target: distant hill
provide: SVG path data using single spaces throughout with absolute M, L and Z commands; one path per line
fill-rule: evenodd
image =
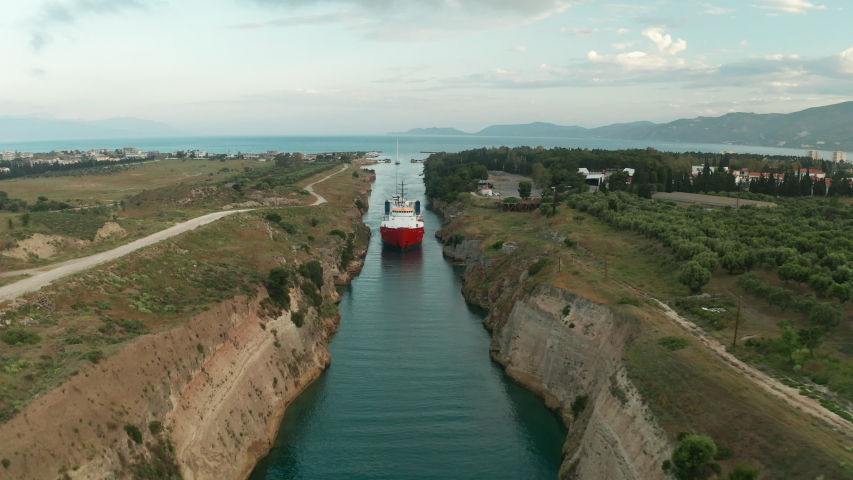
M 52 119 L 29 116 L 0 116 L 0 142 L 16 142 L 60 140 L 129 138 L 179 136 L 180 132 L 163 123 L 131 117 L 117 118 L 93 121 Z
M 683 119 L 663 124 L 642 121 L 616 124 L 590 129 L 578 126 L 564 126 L 540 122 L 516 125 L 497 125 L 488 127 L 474 134 L 469 134 L 453 129 L 415 129 L 409 131 L 453 130 L 455 135 L 545 137 L 622 139 L 693 143 L 730 144 L 781 147 L 806 149 L 853 151 L 853 101 L 813 108 L 788 114 L 731 113 L 718 117 L 700 117 L 692 119 Z M 438 133 L 408 133 L 404 134 L 442 134 Z

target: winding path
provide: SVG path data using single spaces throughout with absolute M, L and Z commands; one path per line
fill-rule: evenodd
M 64 277 L 121 257 L 142 248 L 191 230 L 235 213 L 250 211 L 250 209 L 244 209 L 211 213 L 173 226 L 169 228 L 110 250 L 86 257 L 80 258 L 36 268 L 2 273 L 0 276 L 32 275 L 31 276 L 0 288 L 0 302 L 7 300 L 12 300 L 26 293 L 36 291 Z M 311 206 L 320 205 L 327 202 L 325 198 L 314 192 L 313 187 L 346 170 L 349 166 L 344 164 L 341 169 L 321 179 L 306 186 L 305 189 L 318 199 Z

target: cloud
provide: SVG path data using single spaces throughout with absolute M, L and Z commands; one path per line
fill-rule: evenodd
M 514 51 L 522 53 L 527 51 L 527 47 L 525 46 L 518 46 L 513 49 Z
M 651 40 L 652 40 L 659 52 L 671 55 L 676 54 L 686 49 L 687 45 L 686 41 L 679 39 L 675 42 L 669 34 L 664 35 L 662 28 L 648 28 L 641 33 Z
M 28 24 L 30 31 L 30 45 L 36 51 L 40 51 L 51 41 L 52 37 L 49 32 L 60 26 L 68 26 L 77 23 L 81 18 L 108 15 L 113 15 L 127 10 L 142 9 L 146 7 L 144 0 L 52 0 L 43 4 L 34 16 L 29 20 Z
M 853 48 L 849 48 L 841 53 L 839 57 L 839 72 L 847 74 L 853 74 Z
M 615 31 L 616 35 L 621 35 L 626 34 L 631 32 L 631 30 L 629 29 L 623 28 L 619 28 L 616 32 Z
M 246 29 L 270 26 L 289 27 L 307 24 L 328 23 L 353 23 L 353 29 L 369 39 L 381 41 L 424 41 L 464 36 L 478 31 L 502 29 L 532 24 L 565 12 L 571 7 L 590 0 L 280 0 L 252 0 L 257 4 L 271 8 L 289 9 L 326 4 L 341 5 L 348 9 L 349 18 L 340 14 L 288 17 L 273 22 L 266 21 L 237 26 Z
M 749 45 L 749 41 L 744 39 L 744 40 L 741 41 L 740 44 L 741 47 L 747 47 Z
M 583 37 L 587 37 L 599 32 L 599 29 L 581 28 L 564 28 L 559 31 L 562 33 L 574 36 Z
M 639 23 L 650 26 L 669 28 L 677 28 L 682 26 L 689 22 L 689 18 L 685 17 L 680 18 L 668 17 L 638 17 L 633 20 Z
M 796 14 L 805 14 L 812 9 L 825 9 L 825 5 L 817 6 L 806 0 L 762 0 L 764 5 L 752 5 L 757 8 L 776 10 L 787 13 Z
M 636 51 L 613 55 L 601 55 L 592 49 L 587 55 L 587 61 L 594 63 L 607 63 L 619 65 L 627 69 L 654 70 L 677 68 L 684 65 L 684 59 L 672 57 L 687 49 L 687 42 L 682 39 L 673 40 L 672 35 L 664 34 L 661 28 L 647 28 L 641 34 L 653 42 L 647 51 Z M 612 45 L 617 49 L 623 49 L 634 43 L 629 41 L 628 43 Z
M 289 17 L 268 21 L 239 24 L 232 27 L 238 29 L 257 29 L 273 27 L 283 28 L 310 25 L 343 23 L 355 20 L 355 18 L 349 11 L 335 13 L 306 15 Z
M 705 9 L 702 13 L 713 15 L 721 15 L 733 13 L 737 10 L 736 9 L 730 8 L 726 8 L 717 6 L 710 4 L 702 4 Z

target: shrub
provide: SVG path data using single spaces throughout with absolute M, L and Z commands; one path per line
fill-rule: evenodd
M 753 469 L 747 466 L 743 465 L 737 465 L 728 475 L 728 480 L 753 480 L 757 479 L 762 469 Z
M 493 250 L 501 250 L 503 246 L 504 242 L 502 239 L 501 241 L 497 241 L 490 246 L 490 249 Z
M 672 351 L 678 350 L 686 347 L 689 345 L 689 341 L 683 338 L 674 336 L 667 336 L 659 339 L 658 344 L 663 346 L 669 350 Z
M 273 223 L 277 223 L 281 222 L 282 218 L 279 213 L 270 213 L 266 215 L 265 214 L 265 219 Z
M 33 345 L 38 343 L 42 340 L 40 336 L 35 333 L 19 327 L 11 328 L 0 334 L 0 340 L 10 345 Z
M 571 310 L 571 304 L 567 304 L 563 309 L 562 312 L 564 316 L 568 316 L 570 314 Z
M 11 463 L 9 459 L 5 458 L 0 461 L 1 464 L 2 462 L 3 467 L 7 469 L 8 469 Z
M 294 235 L 298 233 L 298 229 L 297 226 L 291 223 L 287 222 L 280 222 L 279 224 L 283 230 L 284 230 L 289 234 Z
M 541 258 L 530 266 L 528 269 L 528 274 L 531 276 L 538 274 L 541 270 L 552 263 L 549 259 L 545 258 Z
M 126 424 L 124 428 L 128 435 L 135 443 L 140 444 L 142 443 L 143 439 L 142 433 L 140 429 L 134 425 Z
M 324 282 L 324 275 L 323 268 L 320 262 L 315 260 L 301 265 L 299 268 L 299 273 L 305 278 L 310 280 L 319 288 L 323 286 Z
M 290 288 L 290 275 L 288 271 L 281 267 L 277 267 L 270 270 L 266 284 L 267 290 L 270 298 L 274 305 L 285 309 L 289 308 L 290 302 L 289 290 Z
M 674 451 L 672 457 L 673 470 L 676 477 L 680 480 L 691 480 L 697 478 L 704 470 L 716 453 L 717 449 L 713 439 L 707 436 L 689 435 L 683 438 L 681 443 Z
M 569 248 L 574 247 L 577 243 L 577 242 L 570 238 L 565 238 L 564 241 L 564 245 Z
M 578 395 L 574 400 L 571 405 L 571 409 L 574 417 L 576 418 L 586 407 L 589 399 L 589 395 Z
M 731 458 L 734 456 L 734 452 L 732 448 L 728 446 L 718 446 L 718 450 L 714 457 L 715 460 L 726 460 Z
M 357 210 L 363 211 L 367 209 L 367 207 L 361 199 L 356 199 L 355 204 L 355 206 L 359 209 Z
M 163 426 L 162 422 L 156 420 L 149 423 L 149 430 L 152 434 L 156 435 L 158 434 L 163 430 Z
M 304 323 L 305 318 L 305 314 L 303 310 L 300 309 L 299 311 L 295 312 L 292 313 L 291 317 L 291 321 L 298 327 L 302 327 Z
M 585 220 L 585 217 L 582 215 L 578 215 L 573 217 L 573 219 L 576 221 L 581 222 Z
M 338 236 L 344 240 L 348 239 L 346 233 L 338 229 L 334 229 L 327 233 L 329 234 L 327 235 Z
M 662 464 L 662 470 L 665 471 L 669 471 L 669 470 L 671 467 L 671 460 L 667 459 L 668 460 L 664 460 Z
M 711 272 L 706 269 L 698 261 L 690 261 L 682 266 L 678 278 L 679 282 L 690 288 L 691 291 L 695 292 L 701 290 L 701 287 L 707 284 L 711 278 Z
M 464 234 L 462 233 L 455 233 L 448 239 L 448 243 L 450 243 L 450 245 L 454 247 L 460 244 L 464 241 Z
M 93 350 L 81 355 L 81 358 L 88 360 L 95 364 L 98 364 L 100 360 L 103 356 L 103 352 L 100 350 Z
M 316 218 L 312 217 L 310 220 L 310 223 L 312 227 L 316 227 L 319 225 L 320 221 Z
M 196 347 L 198 352 L 201 354 L 204 354 L 205 350 L 204 344 L 198 343 Z
M 307 280 L 301 283 L 300 287 L 302 291 L 309 300 L 313 306 L 318 307 L 322 304 L 322 296 L 315 285 L 311 282 Z

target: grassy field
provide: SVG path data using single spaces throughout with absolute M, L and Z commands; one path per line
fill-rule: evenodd
M 20 198 L 32 203 L 36 202 L 38 196 L 44 196 L 51 200 L 60 201 L 76 204 L 91 204 L 118 201 L 127 196 L 146 190 L 183 183 L 216 182 L 246 168 L 254 168 L 265 164 L 241 160 L 216 161 L 206 160 L 185 160 L 174 159 L 142 164 L 120 173 L 104 175 L 90 175 L 81 177 L 23 178 L 0 181 L 0 191 L 5 191 L 13 198 Z
M 639 331 L 626 353 L 626 365 L 630 376 L 675 444 L 679 432 L 709 435 L 720 445 L 732 448 L 735 456 L 721 462 L 724 472 L 743 462 L 764 468 L 763 478 L 853 478 L 853 440 L 757 389 L 660 313 L 657 308 L 631 291 L 630 286 L 671 304 L 691 294 L 676 279 L 681 263 L 673 259 L 668 249 L 644 237 L 616 229 L 593 217 L 562 206 L 554 218 L 546 218 L 537 213 L 501 213 L 484 200 L 468 200 L 462 215 L 450 225 L 448 233 L 483 239 L 485 253 L 496 262 L 491 269 L 493 277 L 472 279 L 484 290 L 498 288 L 500 272 L 512 270 L 512 265 L 538 257 L 550 260 L 545 268 L 524 286 L 528 292 L 539 282 L 554 285 L 612 307 L 639 320 Z M 731 340 L 736 300 L 731 293 L 735 277 L 718 272 L 706 290 L 728 309 L 720 318 L 709 317 L 700 322 L 724 343 Z M 779 335 L 775 324 L 782 314 L 753 299 L 744 298 L 739 337 Z M 688 341 L 687 348 L 671 351 L 658 343 L 669 335 Z M 500 242 L 513 242 L 519 247 L 510 254 L 499 253 Z M 781 365 L 776 372 L 780 377 L 792 373 L 789 365 Z M 570 238 L 583 248 L 565 246 L 563 238 Z M 833 346 L 816 354 L 831 355 Z M 773 371 L 774 366 L 762 364 L 761 369 Z M 498 304 L 499 309 L 512 307 Z
M 316 207 L 271 207 L 233 215 L 56 283 L 26 297 L 24 305 L 0 305 L 0 309 L 7 309 L 4 318 L 23 323 L 26 330 L 40 336 L 34 344 L 12 345 L 0 341 L 0 397 L 0 419 L 12 415 L 36 395 L 60 384 L 84 364 L 110 354 L 139 335 L 171 328 L 222 301 L 238 295 L 254 295 L 272 267 L 300 264 L 315 259 L 338 255 L 345 249 L 346 241 L 328 232 L 336 230 L 355 234 L 353 245 L 356 250 L 366 246 L 367 236 L 353 201 L 369 189 L 366 177 L 355 178 L 347 171 L 333 178 L 323 187 L 340 194 L 341 202 L 329 192 L 329 203 Z M 336 313 L 336 306 L 327 302 L 318 307 L 326 316 Z M 268 220 L 271 214 L 280 215 L 281 224 Z

